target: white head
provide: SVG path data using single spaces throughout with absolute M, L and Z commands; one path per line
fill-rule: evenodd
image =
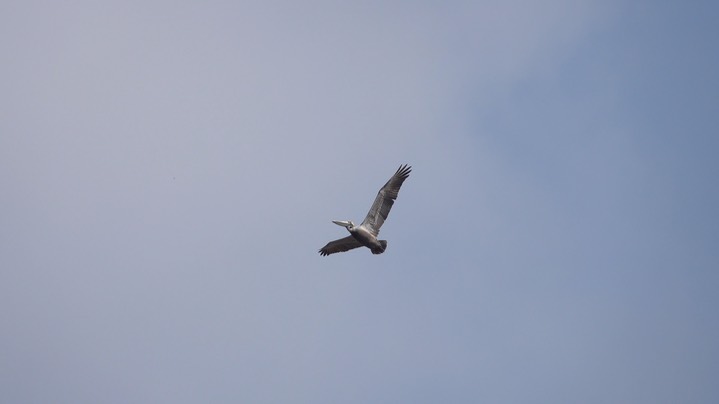
M 342 221 L 334 220 L 332 222 L 338 225 L 346 228 L 349 230 L 353 229 L 355 227 L 354 223 L 350 220 L 346 221 Z

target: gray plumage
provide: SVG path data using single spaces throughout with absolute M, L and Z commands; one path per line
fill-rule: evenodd
M 363 222 L 358 227 L 351 221 L 333 221 L 333 223 L 347 228 L 351 235 L 340 239 L 332 241 L 318 251 L 323 257 L 334 253 L 346 251 L 363 246 L 370 248 L 373 254 L 381 254 L 387 249 L 387 241 L 377 239 L 381 227 L 387 218 L 390 211 L 398 195 L 400 188 L 411 172 L 411 167 L 405 164 L 399 167 L 396 172 L 379 191 L 373 204 Z

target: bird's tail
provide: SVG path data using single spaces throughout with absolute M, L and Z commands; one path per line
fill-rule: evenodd
M 381 247 L 377 248 L 375 248 L 371 250 L 373 254 L 380 254 L 384 252 L 386 250 L 387 246 L 387 241 L 385 240 L 378 240 L 379 243 Z

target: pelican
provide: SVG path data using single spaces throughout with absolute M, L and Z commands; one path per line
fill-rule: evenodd
M 332 222 L 347 229 L 350 234 L 349 236 L 336 240 L 330 242 L 319 250 L 320 255 L 325 256 L 335 253 L 342 252 L 364 246 L 370 249 L 373 254 L 381 254 L 387 249 L 387 240 L 378 240 L 378 236 L 380 228 L 386 219 L 397 197 L 401 186 L 408 177 L 411 171 L 411 167 L 405 164 L 399 167 L 397 171 L 379 191 L 372 206 L 364 220 L 358 227 L 350 220 L 343 221 L 337 220 L 333 220 Z

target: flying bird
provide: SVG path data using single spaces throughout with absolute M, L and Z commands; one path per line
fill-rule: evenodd
M 387 218 L 391 208 L 398 195 L 401 186 L 408 177 L 411 171 L 411 167 L 405 164 L 399 167 L 397 171 L 379 191 L 372 206 L 364 220 L 358 227 L 350 220 L 345 221 L 333 220 L 332 222 L 347 229 L 350 234 L 349 236 L 336 240 L 330 242 L 319 250 L 320 255 L 325 256 L 335 253 L 342 252 L 364 246 L 370 249 L 373 254 L 381 254 L 387 249 L 387 240 L 378 240 L 379 229 Z

